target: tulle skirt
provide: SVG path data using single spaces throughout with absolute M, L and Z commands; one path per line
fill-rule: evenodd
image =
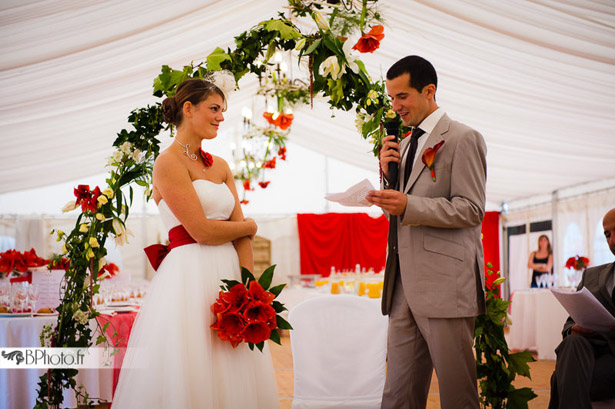
M 261 353 L 255 348 L 252 352 L 245 343 L 234 349 L 229 343 L 219 340 L 215 332 L 209 328 L 214 319 L 210 307 L 217 297 L 220 290 L 221 279 L 231 279 L 240 280 L 240 269 L 237 254 L 233 245 L 228 243 L 217 246 L 190 244 L 173 249 L 159 267 L 133 327 L 112 405 L 113 409 L 161 408 L 264 409 L 279 408 L 279 401 L 274 371 L 269 350 L 267 344 Z

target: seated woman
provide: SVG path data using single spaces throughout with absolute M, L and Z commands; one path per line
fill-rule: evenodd
M 540 235 L 538 239 L 538 250 L 532 252 L 529 257 L 527 267 L 532 269 L 532 275 L 531 288 L 537 288 L 538 286 L 537 278 L 544 274 L 548 274 L 552 272 L 553 260 L 551 245 L 549 239 L 546 235 Z

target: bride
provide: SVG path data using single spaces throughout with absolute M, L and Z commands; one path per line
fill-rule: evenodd
M 258 228 L 251 218 L 244 219 L 230 168 L 224 160 L 201 150 L 201 141 L 216 138 L 226 104 L 224 93 L 213 83 L 199 79 L 188 79 L 179 85 L 175 96 L 163 100 L 164 120 L 178 127 L 175 142 L 157 157 L 153 172 L 153 198 L 157 202 L 163 223 L 169 231 L 170 251 L 160 263 L 145 300 L 133 327 L 113 402 L 113 409 L 158 408 L 278 408 L 279 401 L 272 361 L 266 345 L 262 352 L 249 350 L 245 343 L 233 348 L 230 343 L 221 341 L 210 327 L 214 320 L 210 307 L 218 295 L 222 278 L 240 281 L 240 265 L 253 270 L 253 256 L 251 242 Z

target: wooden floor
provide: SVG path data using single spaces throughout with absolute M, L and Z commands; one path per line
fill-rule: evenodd
M 290 339 L 287 335 L 282 337 L 282 347 L 270 341 L 270 349 L 276 374 L 281 409 L 290 409 L 292 404 L 293 390 L 293 369 L 292 354 L 290 344 Z M 514 385 L 517 387 L 531 387 L 538 396 L 538 397 L 529 402 L 529 409 L 542 409 L 547 408 L 549 400 L 550 386 L 550 378 L 555 366 L 555 361 L 537 361 L 530 364 L 532 380 L 523 377 L 518 378 Z M 427 409 L 439 409 L 440 406 L 437 379 L 434 373 L 432 378 L 432 382 L 428 399 Z

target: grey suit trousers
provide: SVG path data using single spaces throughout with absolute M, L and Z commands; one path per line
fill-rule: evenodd
M 435 368 L 439 384 L 441 409 L 461 409 L 470 408 L 475 409 L 479 407 L 476 379 L 476 364 L 473 352 L 473 341 L 474 317 L 452 318 L 428 318 L 414 315 L 408 305 L 404 295 L 400 277 L 398 272 L 389 316 L 387 373 L 381 409 L 425 409 L 432 373 Z

